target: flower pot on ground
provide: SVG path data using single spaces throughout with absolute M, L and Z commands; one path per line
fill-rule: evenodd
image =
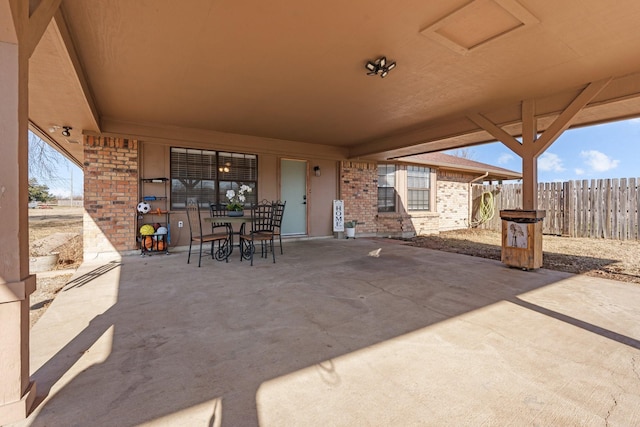
M 355 238 L 355 231 L 356 221 L 349 221 L 345 223 L 345 231 L 346 237 L 347 239 L 351 238 Z

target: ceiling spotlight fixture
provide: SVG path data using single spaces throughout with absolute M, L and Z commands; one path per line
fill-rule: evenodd
M 230 162 L 225 162 L 224 166 L 221 166 L 218 168 L 219 172 L 229 173 L 230 172 L 230 168 L 231 164 Z
M 69 137 L 71 136 L 70 131 L 71 129 L 72 131 L 72 127 L 68 126 L 63 126 L 63 131 L 60 133 L 65 137 Z
M 379 58 L 374 61 L 367 61 L 365 68 L 368 70 L 367 75 L 373 76 L 374 75 L 379 75 L 382 79 L 388 75 L 389 71 L 396 67 L 396 63 L 392 62 L 388 63 L 385 56 Z

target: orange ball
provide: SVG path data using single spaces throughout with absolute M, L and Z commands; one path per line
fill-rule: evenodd
M 143 238 L 142 243 L 147 250 L 148 250 L 152 249 L 153 245 L 153 237 L 151 236 L 143 236 Z

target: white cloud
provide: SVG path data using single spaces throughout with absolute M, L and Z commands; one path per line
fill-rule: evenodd
M 580 175 L 581 175 L 585 174 L 585 170 L 580 168 L 576 168 L 575 170 L 575 174 L 579 176 Z
M 636 124 L 640 124 L 640 118 L 632 118 L 634 119 L 630 119 L 629 122 Z
M 511 162 L 514 158 L 514 156 L 508 153 L 503 153 L 505 154 L 500 155 L 498 159 L 497 158 L 497 163 L 501 165 L 507 164 Z
M 538 159 L 538 169 L 542 171 L 546 171 L 561 172 L 565 171 L 561 158 L 557 155 L 549 152 L 544 152 Z
M 619 164 L 619 160 L 615 160 L 611 158 L 605 154 L 596 150 L 590 150 L 586 151 L 581 151 L 580 156 L 584 158 L 584 163 L 589 166 L 593 170 L 599 172 L 603 172 L 611 170 L 617 168 Z

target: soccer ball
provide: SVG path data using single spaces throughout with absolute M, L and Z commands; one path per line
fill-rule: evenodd
M 151 207 L 149 203 L 142 201 L 144 202 L 140 202 L 137 206 L 137 211 L 140 213 L 144 214 L 148 213 L 151 209 Z

